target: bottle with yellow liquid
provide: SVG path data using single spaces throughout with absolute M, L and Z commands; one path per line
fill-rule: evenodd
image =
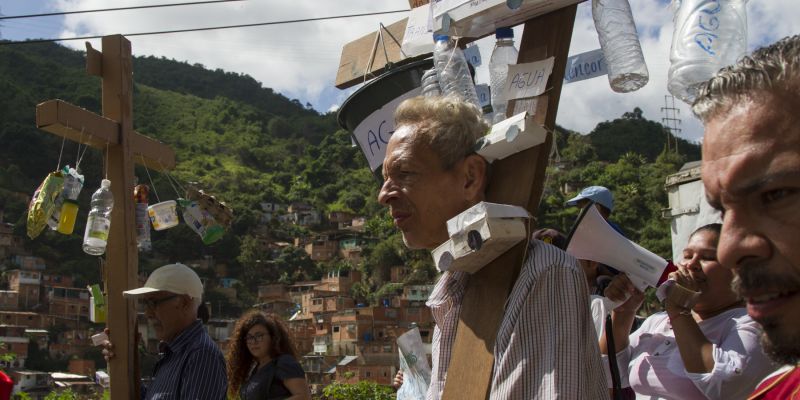
M 77 201 L 69 199 L 64 199 L 60 213 L 59 222 L 57 228 L 57 232 L 67 235 L 72 234 L 74 229 L 78 210 L 78 205 Z

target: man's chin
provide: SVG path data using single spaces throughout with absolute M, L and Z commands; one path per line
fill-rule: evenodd
M 794 335 L 782 328 L 779 324 L 769 321 L 762 323 L 764 330 L 761 339 L 761 343 L 765 354 L 775 362 L 784 365 L 797 365 L 800 361 L 800 344 Z

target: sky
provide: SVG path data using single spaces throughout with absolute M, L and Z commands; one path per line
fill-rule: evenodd
M 290 24 L 162 35 L 129 37 L 134 55 L 163 57 L 252 76 L 263 85 L 303 104 L 309 103 L 320 112 L 335 110 L 353 91 L 334 88 L 334 83 L 342 47 L 347 43 L 376 30 L 379 23 L 390 24 L 406 16 L 400 13 L 383 15 Z M 116 34 L 254 23 L 408 9 L 408 0 L 292 0 L 247 0 L 238 2 L 84 14 L 39 18 L 0 20 L 0 38 L 10 40 Z M 587 134 L 600 122 L 614 119 L 638 106 L 643 110 L 645 118 L 661 122 L 665 104 L 673 14 L 668 0 L 630 0 L 651 82 L 636 92 L 624 94 L 613 93 L 605 76 L 564 85 L 561 96 L 557 124 Z M 799 32 L 795 21 L 800 21 L 800 9 L 794 0 L 752 0 L 747 5 L 748 31 L 748 51 Z M 182 2 L 187 0 L 114 0 L 0 0 L 0 13 L 5 16 Z M 589 2 L 579 3 L 569 54 L 573 55 L 599 48 Z M 681 120 L 679 136 L 695 142 L 702 139 L 702 125 L 691 113 L 687 105 L 675 99 Z M 495 40 L 490 37 L 477 41 L 485 64 L 478 68 L 477 83 L 488 83 L 488 62 Z M 85 50 L 84 41 L 60 42 L 72 48 Z M 94 48 L 102 49 L 98 39 L 91 41 Z M 517 40 L 521 37 L 521 28 L 516 28 Z

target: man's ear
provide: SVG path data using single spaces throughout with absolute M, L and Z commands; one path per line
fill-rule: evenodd
M 488 166 L 486 160 L 478 154 L 471 154 L 465 158 L 463 166 L 464 179 L 464 189 L 466 198 L 472 202 L 483 201 L 488 178 L 487 171 Z

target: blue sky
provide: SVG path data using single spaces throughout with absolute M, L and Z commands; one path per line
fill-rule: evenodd
M 155 55 L 250 75 L 262 84 L 323 112 L 337 107 L 353 90 L 342 91 L 333 86 L 342 45 L 375 30 L 380 22 L 388 24 L 404 17 L 401 13 L 379 16 L 286 25 L 130 38 L 135 55 Z M 45 18 L 4 20 L 0 22 L 0 37 L 11 40 L 138 32 L 236 24 L 403 9 L 408 7 L 408 0 L 355 0 L 339 1 L 295 0 L 291 2 L 275 0 L 250 0 L 241 2 L 75 15 Z M 616 118 L 638 106 L 649 119 L 660 121 L 664 104 L 672 29 L 672 13 L 669 0 L 630 0 L 650 75 L 649 84 L 637 92 L 620 95 L 611 91 L 605 76 L 563 86 L 557 123 L 586 134 L 598 123 Z M 800 20 L 800 9 L 795 0 L 752 0 L 747 4 L 748 22 L 748 47 L 752 49 L 798 32 L 796 22 Z M 1 0 L 0 12 L 6 16 L 26 14 L 142 5 L 181 1 L 123 0 Z M 592 20 L 590 2 L 579 4 L 570 51 L 575 54 L 600 48 Z M 697 141 L 702 138 L 702 127 L 685 104 L 678 102 L 684 138 Z M 488 60 L 493 44 L 492 37 L 478 42 L 484 60 Z M 489 81 L 485 65 L 478 69 L 477 79 L 481 84 Z M 82 40 L 62 43 L 77 49 L 85 49 Z M 516 28 L 518 38 L 522 28 Z M 99 41 L 92 44 L 100 49 Z

